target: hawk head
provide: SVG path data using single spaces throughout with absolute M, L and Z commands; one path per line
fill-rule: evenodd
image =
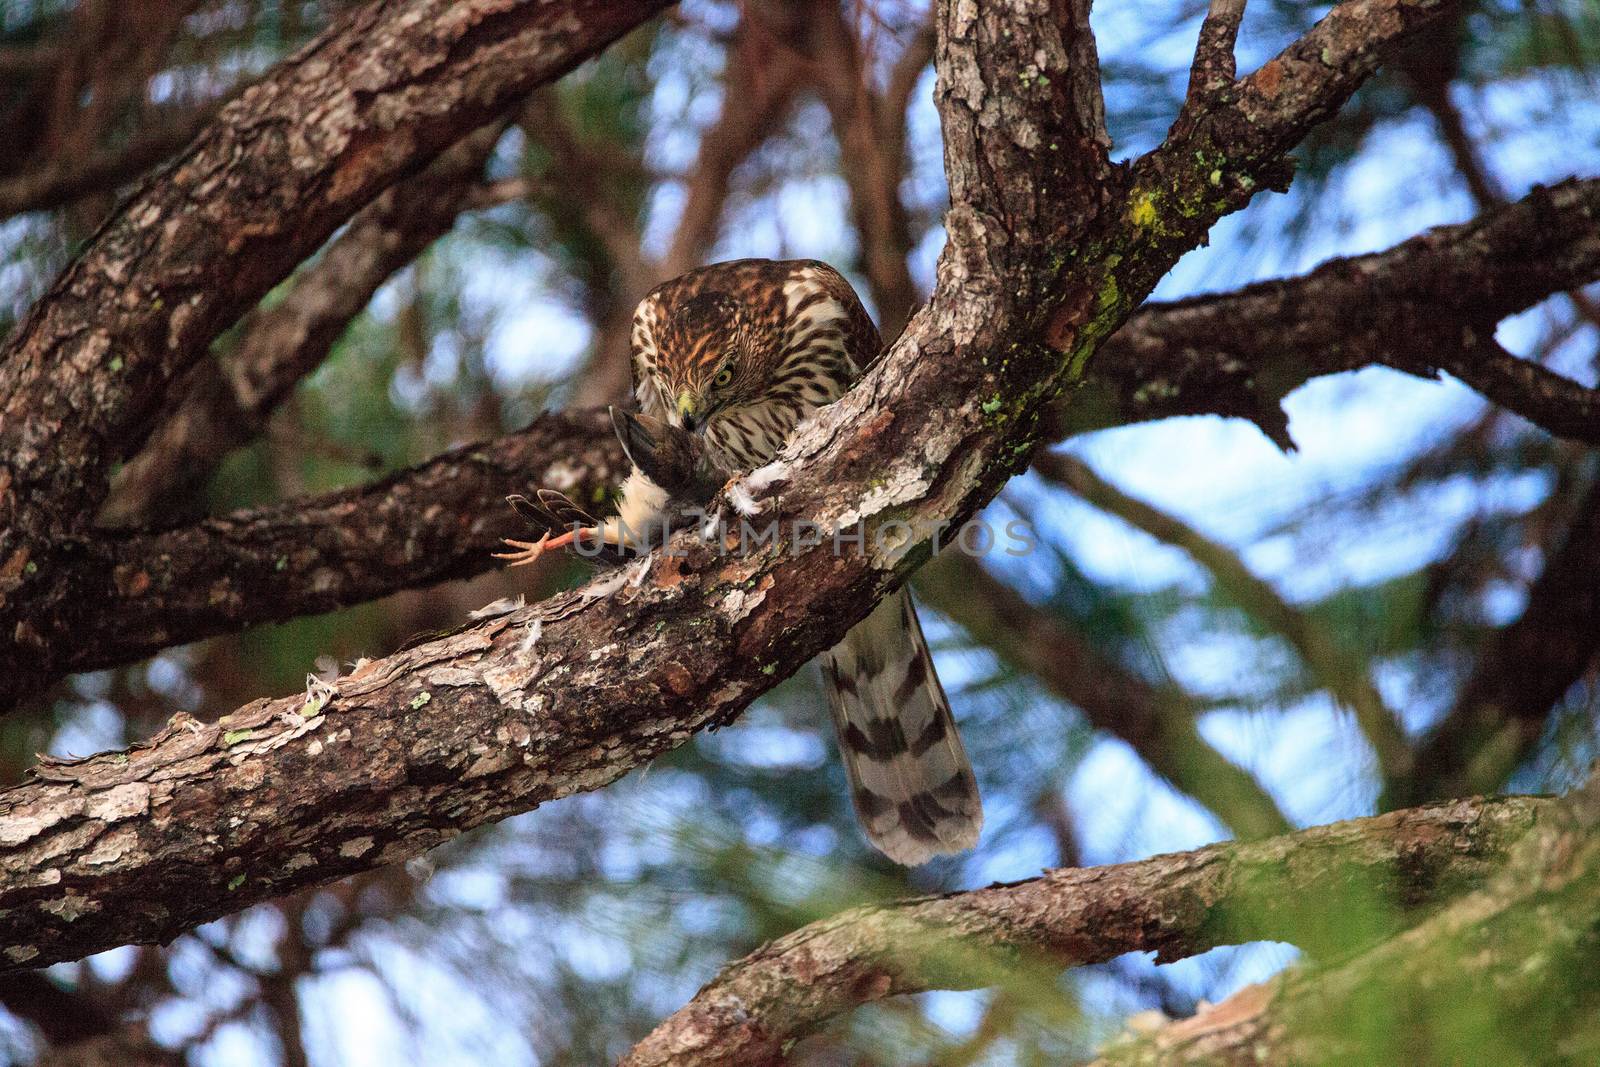
M 760 314 L 729 293 L 709 290 L 669 303 L 653 329 L 654 353 L 652 372 L 655 385 L 667 403 L 667 418 L 673 425 L 692 431 L 702 430 L 722 411 L 759 398 L 771 373 L 780 339 L 779 323 L 760 321 Z
M 772 459 L 795 424 L 817 407 L 837 399 L 878 351 L 878 334 L 849 283 L 832 268 L 815 261 L 740 260 L 706 266 L 661 285 L 644 299 L 636 312 L 632 336 L 637 397 L 645 414 L 704 435 L 729 468 L 759 465 Z

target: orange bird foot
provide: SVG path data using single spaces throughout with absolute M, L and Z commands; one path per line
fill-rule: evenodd
M 553 538 L 548 532 L 535 543 L 507 538 L 503 539 L 503 543 L 517 551 L 501 553 L 490 553 L 494 558 L 508 561 L 506 565 L 511 567 L 531 564 L 538 560 L 546 552 L 566 547 L 574 543 L 578 535 L 589 530 L 573 530 Z

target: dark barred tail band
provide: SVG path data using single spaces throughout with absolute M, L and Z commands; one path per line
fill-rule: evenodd
M 966 850 L 976 844 L 983 820 L 976 782 L 907 591 L 903 589 L 890 596 L 820 660 L 856 811 L 869 841 L 892 860 L 916 866 L 938 855 Z

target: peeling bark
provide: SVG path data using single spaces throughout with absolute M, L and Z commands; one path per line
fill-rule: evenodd
M 804 927 L 733 963 L 631 1051 L 622 1067 L 759 1067 L 781 1064 L 788 1045 L 817 1025 L 864 1003 L 899 994 L 1039 980 L 1063 968 L 1101 962 L 1132 951 L 1155 952 L 1158 962 L 1170 962 L 1225 944 L 1264 939 L 1290 941 L 1316 950 L 1338 926 L 1328 918 L 1352 907 L 1373 911 L 1368 939 L 1391 935 L 1447 900 L 1484 883 L 1552 802 L 1527 798 L 1470 800 L 1326 826 L 1250 844 L 1224 844 L 1107 867 L 1049 870 L 1036 879 L 966 892 L 855 909 Z

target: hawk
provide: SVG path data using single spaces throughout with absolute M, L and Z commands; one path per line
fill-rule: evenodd
M 822 262 L 746 259 L 709 265 L 662 284 L 645 297 L 636 311 L 631 337 L 636 395 L 645 426 L 666 424 L 669 433 L 648 433 L 622 419 L 617 427 L 636 462 L 621 497 L 622 531 L 640 528 L 666 507 L 671 492 L 650 479 L 636 452 L 674 432 L 688 432 L 722 475 L 752 470 L 773 460 L 795 427 L 819 408 L 839 398 L 875 359 L 882 348 L 878 331 L 847 280 Z M 907 589 L 892 594 L 819 659 L 856 812 L 870 842 L 891 859 L 910 866 L 975 845 L 983 820 L 977 785 Z M 525 551 L 504 556 L 519 562 L 582 535 L 621 546 L 616 521 L 535 543 L 509 542 Z

